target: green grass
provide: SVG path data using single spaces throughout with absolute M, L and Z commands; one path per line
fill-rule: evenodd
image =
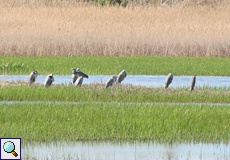
M 230 130 L 229 126 L 230 118 L 230 107 L 224 106 L 184 105 L 174 105 L 152 104 L 150 102 L 197 103 L 230 103 L 230 90 L 223 88 L 213 88 L 206 86 L 202 88 L 195 88 L 195 91 L 191 92 L 186 88 L 169 89 L 145 87 L 135 87 L 127 85 L 119 86 L 114 86 L 105 90 L 102 85 L 84 85 L 80 87 L 60 85 L 54 85 L 45 89 L 43 85 L 26 86 L 22 83 L 6 85 L 2 84 L 0 90 L 0 101 L 40 101 L 63 102 L 94 102 L 92 103 L 72 104 L 42 103 L 34 104 L 30 103 L 14 104 L 0 104 L 0 124 L 1 128 L 0 137 L 4 138 L 9 137 L 21 137 L 23 142 L 31 141 L 82 140 L 151 140 L 161 142 L 187 142 L 191 141 L 214 142 L 228 142 Z M 230 76 L 229 63 L 229 58 L 165 57 L 158 56 L 126 57 L 102 57 L 86 56 L 54 57 L 44 56 L 40 57 L 26 56 L 0 56 L 0 75 L 5 74 L 25 74 L 29 75 L 35 68 L 41 74 L 71 75 L 69 68 L 79 68 L 88 75 L 106 75 L 117 74 L 124 68 L 129 75 L 165 75 L 170 72 L 176 75 L 191 75 Z M 93 103 L 96 102 L 135 102 L 129 104 L 107 103 Z M 141 104 L 135 104 L 136 101 Z
M 45 75 L 52 73 L 55 75 L 69 75 L 72 73 L 67 69 L 75 68 L 79 68 L 85 73 L 89 75 L 117 75 L 121 70 L 125 69 L 128 75 L 166 75 L 171 72 L 174 75 L 193 75 L 195 74 L 199 76 L 203 75 L 210 76 L 230 76 L 230 70 L 228 69 L 230 64 L 230 58 L 220 58 L 188 57 L 173 57 L 151 56 L 130 56 L 124 57 L 84 56 L 59 56 L 55 57 L 51 56 L 43 56 L 39 57 L 33 56 L 0 56 L 0 75 L 5 74 L 24 74 L 29 75 L 33 70 L 37 70 L 40 74 Z
M 43 85 L 35 85 L 31 87 L 24 85 L 20 86 L 14 85 L 10 86 L 1 87 L 0 101 L 56 101 L 63 102 L 61 101 L 78 102 L 140 102 L 138 103 L 147 102 L 176 102 L 193 103 L 230 103 L 230 90 L 206 88 L 205 89 L 195 88 L 195 90 L 191 92 L 188 88 L 180 88 L 176 89 L 172 88 L 165 89 L 165 88 L 139 87 L 138 86 L 134 87 L 129 85 L 115 86 L 105 89 L 103 85 L 84 85 L 81 87 L 77 87 L 72 85 L 68 86 L 62 85 L 53 85 L 45 89 Z
M 153 140 L 157 142 L 188 142 L 192 141 L 197 142 L 228 142 L 230 130 L 229 124 L 230 120 L 230 108 L 225 106 L 186 105 L 167 105 L 157 104 L 153 105 L 139 104 L 97 104 L 91 103 L 77 104 L 59 104 L 53 103 L 37 104 L 23 103 L 21 104 L 0 104 L 0 124 L 1 128 L 0 137 L 21 137 L 23 142 L 33 141 L 34 142 L 64 140 L 68 141 L 87 140 L 118 140 L 123 141 L 142 140 Z

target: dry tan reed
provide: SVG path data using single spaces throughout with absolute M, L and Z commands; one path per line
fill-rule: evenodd
M 165 6 L 161 7 L 150 5 L 140 6 L 128 5 L 126 8 L 117 6 L 106 6 L 102 7 L 80 2 L 74 4 L 69 1 L 53 1 L 55 5 L 47 5 L 44 3 L 36 4 L 36 1 L 30 1 L 22 0 L 16 2 L 11 0 L 7 2 L 0 2 L 0 55 L 76 55 L 105 55 L 103 56 L 151 55 L 155 54 L 169 56 L 230 56 L 230 3 L 228 0 L 224 1 L 218 1 L 221 3 L 206 3 L 207 1 L 203 1 L 202 5 L 197 1 L 193 1 L 193 4 L 188 1 L 176 4 L 172 7 Z

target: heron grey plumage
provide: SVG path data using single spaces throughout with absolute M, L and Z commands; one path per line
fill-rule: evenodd
M 117 79 L 117 83 L 121 83 L 127 75 L 125 71 L 126 70 L 122 70 L 119 74 Z
M 117 79 L 117 76 L 113 76 L 111 77 L 110 77 L 106 83 L 105 88 L 105 89 L 109 87 L 110 86 L 111 86 L 116 83 Z
M 47 87 L 49 87 L 52 83 L 53 81 L 54 83 L 54 79 L 53 74 L 51 74 L 47 76 L 45 80 L 44 86 Z
M 194 89 L 196 81 L 196 75 L 192 75 L 194 76 L 191 76 L 189 84 L 190 86 L 190 90 L 192 91 Z
M 76 82 L 77 78 L 82 76 L 82 78 L 88 78 L 88 75 L 87 75 L 81 71 L 80 70 L 78 67 L 77 69 L 71 68 L 73 69 L 69 69 L 72 70 L 72 75 L 73 73 L 72 77 L 73 81 L 74 84 Z
M 78 77 L 76 81 L 75 86 L 81 86 L 83 82 L 83 77 L 81 76 L 79 77 Z
M 173 77 L 174 76 L 170 73 L 169 73 L 166 78 L 165 83 L 165 88 L 169 88 L 167 87 L 172 83 Z
M 38 73 L 36 70 L 32 72 L 31 73 L 29 77 L 29 85 L 32 85 L 35 81 L 37 77 Z
M 78 77 L 74 74 L 72 75 L 73 83 L 74 84 L 75 83 Z

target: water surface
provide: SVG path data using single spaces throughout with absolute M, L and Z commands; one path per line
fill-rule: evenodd
M 125 84 L 140 85 L 145 86 L 160 87 L 164 87 L 165 83 L 166 75 L 128 75 L 122 83 Z M 196 81 L 196 86 L 202 86 L 219 87 L 228 88 L 230 80 L 230 77 L 220 76 L 197 76 Z M 84 78 L 83 83 L 84 84 L 100 83 L 104 83 L 105 85 L 106 81 L 113 75 L 89 75 L 88 79 Z M 191 76 L 174 76 L 173 83 L 169 86 L 172 87 L 189 87 L 189 81 Z M 29 76 L 30 75 L 0 75 L 0 81 L 7 81 L 12 82 L 23 81 L 28 82 Z M 55 78 L 54 84 L 57 84 L 72 83 L 72 75 L 54 75 L 54 80 Z M 37 83 L 39 83 L 43 84 L 45 80 L 46 76 L 47 75 L 39 75 L 36 80 Z
M 72 104 L 76 105 L 80 104 L 106 104 L 111 105 L 115 104 L 118 105 L 141 105 L 139 104 L 146 105 L 157 105 L 161 104 L 162 105 L 184 105 L 182 106 L 189 105 L 198 105 L 203 106 L 201 105 L 214 106 L 230 106 L 230 103 L 180 103 L 162 102 L 86 102 L 88 101 L 82 102 L 66 102 L 48 101 L 0 101 L 0 104 L 20 104 L 25 103 L 36 104 L 40 104 L 51 103 L 59 105 L 64 104 Z
M 147 143 L 139 142 L 135 142 L 131 143 L 129 142 L 125 143 L 113 142 L 94 142 L 90 141 L 88 142 L 59 142 L 43 143 L 27 144 L 22 146 L 22 156 L 23 160 L 26 157 L 42 160 L 43 159 L 47 159 L 51 160 L 56 159 L 82 159 L 97 160 L 101 159 L 112 160 L 136 160 L 134 159 L 143 160 L 159 160 L 163 159 L 168 160 L 214 160 L 218 159 L 221 160 L 230 159 L 230 146 L 227 144 L 207 144 L 201 143 L 193 144 L 195 143 L 169 144 L 162 144 L 151 142 L 145 142 Z

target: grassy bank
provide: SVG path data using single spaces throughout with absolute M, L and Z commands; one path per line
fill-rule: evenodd
M 65 140 L 69 141 L 76 140 L 154 140 L 158 142 L 187 142 L 191 141 L 198 142 L 228 142 L 230 130 L 229 124 L 230 116 L 229 114 L 230 108 L 223 106 L 201 106 L 187 105 L 183 106 L 177 105 L 170 106 L 164 105 L 147 105 L 141 104 L 137 105 L 133 104 L 127 105 L 119 104 L 93 104 L 95 103 L 72 105 L 74 104 L 26 104 L 0 104 L 1 109 L 0 112 L 1 113 L 0 122 L 1 128 L 0 137 L 21 137 L 23 142 L 32 141 L 48 141 Z
M 0 56 L 0 75 L 5 74 L 24 74 L 29 75 L 33 70 L 37 70 L 41 75 L 47 75 L 51 73 L 55 75 L 70 75 L 73 73 L 67 69 L 74 68 L 79 68 L 85 73 L 89 75 L 110 75 L 112 74 L 117 75 L 121 70 L 125 69 L 128 75 L 166 75 L 171 72 L 174 75 L 193 75 L 195 74 L 199 76 L 203 75 L 210 76 L 230 76 L 229 64 L 230 60 L 229 58 L 224 58 L 184 57 L 174 57 L 152 56 L 128 56 L 124 57 L 102 56 L 37 56 Z
M 29 87 L 24 85 L 22 86 L 9 86 L 1 87 L 0 101 L 41 101 L 76 102 L 140 102 L 138 103 L 147 102 L 164 102 L 199 103 L 230 103 L 230 91 L 223 89 L 213 89 L 209 88 L 205 89 L 196 89 L 192 92 L 187 88 L 174 89 L 172 88 L 167 89 L 163 88 L 140 87 L 126 86 L 113 86 L 112 88 L 104 89 L 104 85 L 84 85 L 81 87 L 70 86 L 58 85 L 54 85 L 45 89 L 43 85 Z

